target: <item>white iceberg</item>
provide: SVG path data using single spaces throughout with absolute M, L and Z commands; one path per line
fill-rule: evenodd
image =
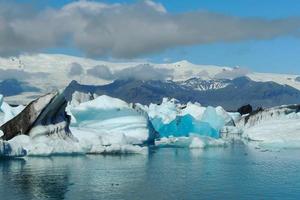
M 202 149 L 210 147 L 225 147 L 228 143 L 228 141 L 221 139 L 216 139 L 211 137 L 201 136 L 197 135 L 199 134 L 192 134 L 188 137 L 172 137 L 174 136 L 160 138 L 155 141 L 155 145 L 159 147 L 170 147 L 183 148 L 198 149 Z
M 121 100 L 104 95 L 102 95 L 93 100 L 82 103 L 76 106 L 69 106 L 68 110 L 72 115 L 72 120 L 70 128 L 74 136 L 78 139 L 81 146 L 89 153 L 98 153 L 111 151 L 115 152 L 117 148 L 119 152 L 135 152 L 144 151 L 144 147 L 134 146 L 132 145 L 140 145 L 147 144 L 153 138 L 151 128 L 149 128 L 148 119 L 144 114 L 133 108 L 133 106 Z
M 247 116 L 243 116 L 241 120 L 236 125 L 243 130 L 243 137 L 251 141 L 260 146 L 271 148 L 300 148 L 300 117 L 299 106 L 292 105 L 290 106 L 282 106 L 268 109 L 251 114 Z
M 199 104 L 190 102 L 186 105 L 180 105 L 177 101 L 173 99 L 169 100 L 165 98 L 160 105 L 150 104 L 149 107 L 143 107 L 148 112 L 150 120 L 153 125 L 154 129 L 158 132 L 160 137 L 167 137 L 171 136 L 178 137 L 188 137 L 191 133 L 200 135 L 201 136 L 207 136 L 215 138 L 220 138 L 220 130 L 227 124 L 228 124 L 234 120 L 231 117 L 223 108 L 219 107 L 215 108 L 211 107 L 203 107 Z
M 14 117 L 22 111 L 25 107 L 26 106 L 21 105 L 14 107 L 9 105 L 8 103 L 4 102 L 4 98 L 3 95 L 0 94 L 0 125 L 4 124 L 5 123 Z
M 32 125 L 27 133 L 18 134 L 18 129 L 14 130 L 17 134 L 5 139 L 5 133 L 0 130 L 0 136 L 4 140 L 0 140 L 0 156 L 45 156 L 61 154 L 84 154 L 88 153 L 105 154 L 147 153 L 149 144 L 154 144 L 159 147 L 182 147 L 194 149 L 201 149 L 209 147 L 223 147 L 233 140 L 250 141 L 245 144 L 256 144 L 263 147 L 300 148 L 300 106 L 295 105 L 287 106 L 282 106 L 264 110 L 259 110 L 250 114 L 242 116 L 238 113 L 227 112 L 221 107 L 204 107 L 197 103 L 180 104 L 174 99 L 169 100 L 165 98 L 160 105 L 152 104 L 145 106 L 138 104 L 129 104 L 119 99 L 104 95 L 100 96 L 90 96 L 79 93 L 74 96 L 75 100 L 67 105 L 63 96 L 48 94 L 33 102 L 31 109 L 24 109 L 25 106 L 13 107 L 4 102 L 0 95 L 0 121 L 3 130 L 15 129 L 15 125 L 23 127 L 28 125 L 22 122 L 22 116 L 32 117 Z M 22 112 L 21 116 L 17 114 Z

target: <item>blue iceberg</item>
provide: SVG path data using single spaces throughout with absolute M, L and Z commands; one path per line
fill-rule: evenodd
M 176 118 L 169 123 L 164 124 L 162 119 L 158 117 L 151 119 L 154 129 L 158 132 L 160 137 L 167 137 L 171 136 L 178 137 L 184 136 L 188 137 L 191 134 L 195 134 L 203 136 L 206 136 L 214 138 L 220 138 L 220 129 L 225 125 L 225 121 L 222 116 L 218 115 L 215 108 L 211 107 L 207 107 L 200 121 L 195 119 L 192 115 L 188 114 L 181 116 L 176 116 Z

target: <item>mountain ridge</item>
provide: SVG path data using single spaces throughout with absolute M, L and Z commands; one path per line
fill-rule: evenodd
M 217 89 L 216 93 L 225 88 L 236 78 L 245 76 L 250 78 L 253 82 L 262 82 L 267 83 L 272 81 L 283 86 L 287 85 L 300 91 L 300 86 L 299 75 L 263 73 L 252 72 L 243 68 L 235 67 L 232 68 L 224 66 L 204 65 L 193 64 L 185 60 L 172 63 L 152 63 L 147 61 L 125 62 L 117 62 L 96 60 L 80 57 L 55 54 L 34 54 L 32 55 L 23 55 L 18 57 L 4 58 L 0 58 L 0 81 L 6 81 L 6 79 L 16 79 L 21 82 L 27 84 L 24 90 L 19 89 L 8 97 L 4 91 L 5 100 L 14 104 L 27 104 L 37 96 L 58 89 L 64 89 L 72 80 L 76 80 L 84 85 L 108 85 L 119 79 L 126 79 L 130 78 L 147 81 L 153 79 L 165 82 L 169 82 L 172 84 L 162 84 L 160 85 L 168 88 L 180 86 L 180 90 L 184 89 L 183 94 L 187 91 L 192 91 L 192 87 L 197 90 L 210 92 Z M 151 96 L 151 90 L 144 85 L 144 92 L 149 93 L 148 96 Z M 164 89 L 155 88 L 155 92 Z M 131 88 L 131 92 L 134 93 L 134 88 Z M 147 87 L 153 87 L 150 83 Z M 37 89 L 32 91 L 32 87 Z
M 146 104 L 155 103 L 159 104 L 164 97 L 173 98 L 177 99 L 182 103 L 193 102 L 197 102 L 205 106 L 221 106 L 228 110 L 236 110 L 243 105 L 250 104 L 255 108 L 262 107 L 268 108 L 285 104 L 296 104 L 300 102 L 300 92 L 296 89 L 286 85 L 283 86 L 274 82 L 257 82 L 253 81 L 247 77 L 242 77 L 227 81 L 231 83 L 224 88 L 208 90 L 196 90 L 192 87 L 190 88 L 178 84 L 172 81 L 158 81 L 160 80 L 143 81 L 130 79 L 126 80 L 117 80 L 110 84 L 101 86 L 89 85 L 84 85 L 80 84 L 76 81 L 72 81 L 66 89 L 66 93 L 67 99 L 71 99 L 72 95 L 75 91 L 99 95 L 108 95 L 117 98 L 119 98 L 129 103 L 137 103 Z

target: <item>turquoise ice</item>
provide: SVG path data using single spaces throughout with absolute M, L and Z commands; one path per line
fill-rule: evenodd
M 215 108 L 211 107 L 207 107 L 200 121 L 195 119 L 192 115 L 188 114 L 181 116 L 176 116 L 176 118 L 169 123 L 164 124 L 161 118 L 157 117 L 151 119 L 153 126 L 157 132 L 159 132 L 160 137 L 165 137 L 172 136 L 177 137 L 184 136 L 188 136 L 191 134 L 197 134 L 203 136 L 207 136 L 215 138 L 220 138 L 220 130 L 225 124 L 225 120 L 220 116 L 216 112 Z

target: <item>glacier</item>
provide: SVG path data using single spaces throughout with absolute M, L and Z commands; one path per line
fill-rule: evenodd
M 300 105 L 281 106 L 267 109 L 261 109 L 242 116 L 236 112 L 227 112 L 221 107 L 205 107 L 198 103 L 192 103 L 182 104 L 174 99 L 164 98 L 161 104 L 142 105 L 137 103 L 127 103 L 122 100 L 105 95 L 97 96 L 89 94 L 75 93 L 69 102 L 62 92 L 53 92 L 40 97 L 26 106 L 13 107 L 3 101 L 3 96 L 0 96 L 0 138 L 0 156 L 16 157 L 29 156 L 41 156 L 79 154 L 130 154 L 134 153 L 147 154 L 149 146 L 154 145 L 158 147 L 182 147 L 194 149 L 201 149 L 209 147 L 224 147 L 237 140 L 256 147 L 271 148 L 300 148 Z

